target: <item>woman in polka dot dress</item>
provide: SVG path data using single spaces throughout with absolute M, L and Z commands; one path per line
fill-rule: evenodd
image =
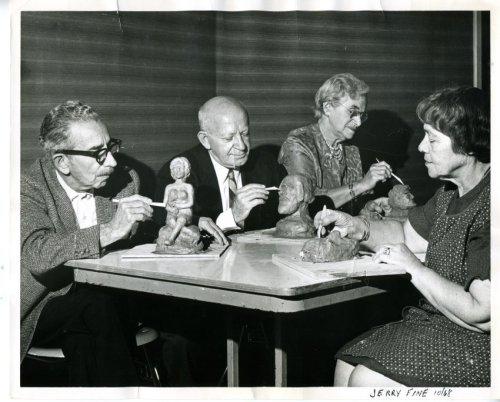
M 462 88 L 440 90 L 418 103 L 417 114 L 423 124 L 424 136 L 418 148 L 423 154 L 429 176 L 446 182 L 425 205 L 413 209 L 404 223 L 389 220 L 369 221 L 337 211 L 329 211 L 315 216 L 315 225 L 333 225 L 344 236 L 359 240 L 367 247 L 375 251 L 374 261 L 398 265 L 404 268 L 423 297 L 419 308 L 411 307 L 404 308 L 402 320 L 373 329 L 347 344 L 336 355 L 337 360 L 334 382 L 335 386 L 425 386 L 490 387 L 490 142 L 489 103 L 484 93 L 478 88 Z M 427 252 L 424 265 L 415 256 L 415 252 Z

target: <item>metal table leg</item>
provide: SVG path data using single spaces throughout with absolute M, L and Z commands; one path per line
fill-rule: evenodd
M 287 387 L 287 357 L 286 350 L 284 350 L 283 329 L 282 317 L 279 313 L 274 315 L 275 337 L 275 387 Z
M 228 387 L 239 387 L 239 340 L 234 327 L 233 318 L 231 314 L 232 313 L 228 313 L 227 320 L 227 369 L 228 367 L 227 375 L 227 379 Z

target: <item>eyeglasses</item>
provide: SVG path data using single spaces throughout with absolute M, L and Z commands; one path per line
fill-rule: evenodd
M 94 150 L 58 150 L 57 152 L 69 155 L 79 155 L 91 157 L 95 158 L 98 163 L 102 165 L 105 161 L 109 152 L 113 155 L 117 154 L 120 150 L 121 145 L 122 141 L 119 139 L 115 139 L 111 138 L 105 148 Z
M 362 123 L 367 120 L 368 116 L 368 112 L 360 112 L 359 110 L 355 109 L 351 109 L 340 103 L 337 104 L 341 106 L 349 112 L 349 116 L 351 120 L 356 119 L 354 118 L 359 117 L 361 122 Z
M 359 117 L 361 122 L 362 123 L 366 121 L 368 117 L 368 112 L 360 112 L 359 110 L 355 109 L 351 109 L 340 103 L 336 104 L 343 107 L 349 112 L 349 116 L 351 120 L 353 120 L 357 117 Z

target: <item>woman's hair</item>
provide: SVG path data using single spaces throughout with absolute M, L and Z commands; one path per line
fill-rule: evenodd
M 61 146 L 64 147 L 68 138 L 69 129 L 72 123 L 83 121 L 92 121 L 101 122 L 99 115 L 88 105 L 83 104 L 77 100 L 69 100 L 53 108 L 44 118 L 40 129 L 39 142 L 42 147 L 47 151 L 56 149 Z
M 490 105 L 488 97 L 482 90 L 474 87 L 459 87 L 440 90 L 423 99 L 417 106 L 417 114 L 422 123 L 430 125 L 451 138 L 453 152 L 475 156 L 478 161 L 485 163 L 490 163 Z
M 357 78 L 353 75 L 349 73 L 340 73 L 342 74 L 337 74 L 326 80 L 318 90 L 315 96 L 315 102 L 314 113 L 316 118 L 320 118 L 323 113 L 323 104 L 326 102 L 339 102 L 341 98 L 347 94 L 353 99 L 357 99 L 361 96 L 366 95 L 369 91 L 369 86 L 363 81 Z
M 181 165 L 183 168 L 185 172 L 190 172 L 190 163 L 188 159 L 184 157 L 175 157 L 170 163 L 170 169 L 177 165 Z

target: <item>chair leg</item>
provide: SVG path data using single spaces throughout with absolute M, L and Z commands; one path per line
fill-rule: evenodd
M 146 362 L 146 364 L 154 386 L 161 386 L 161 382 L 159 376 L 156 366 L 152 364 L 146 345 L 143 345 L 142 348 Z

